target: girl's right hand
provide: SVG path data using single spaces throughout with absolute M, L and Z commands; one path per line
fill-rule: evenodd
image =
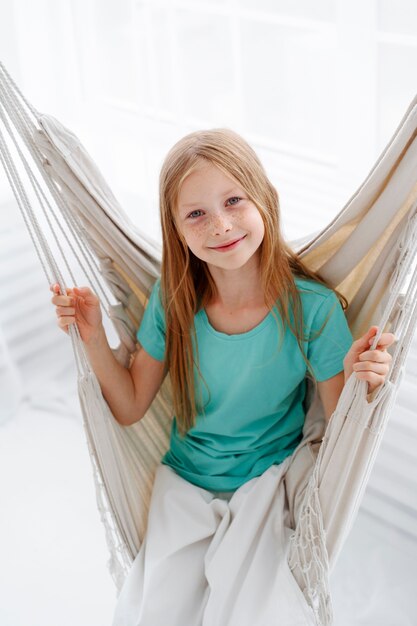
M 67 295 L 60 295 L 60 288 L 58 284 L 50 285 L 50 289 L 54 294 L 51 301 L 56 307 L 56 313 L 58 317 L 58 326 L 68 334 L 69 332 L 69 325 L 76 322 L 81 337 L 84 343 L 88 343 L 97 337 L 102 327 L 102 314 L 99 300 L 89 287 L 66 289 Z

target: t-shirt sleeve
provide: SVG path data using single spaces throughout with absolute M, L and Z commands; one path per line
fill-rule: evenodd
M 160 293 L 160 278 L 158 278 L 154 284 L 139 327 L 136 334 L 137 339 L 143 348 L 154 358 L 163 362 L 165 351 L 165 337 L 166 331 L 165 318 Z
M 310 337 L 316 337 L 308 342 L 307 355 L 313 369 L 315 379 L 320 382 L 332 377 L 343 370 L 343 360 L 350 348 L 354 340 L 351 332 L 342 306 L 335 292 L 332 290 L 319 306 L 313 319 L 310 331 Z M 321 333 L 316 336 L 316 332 L 320 329 L 328 316 L 328 319 Z

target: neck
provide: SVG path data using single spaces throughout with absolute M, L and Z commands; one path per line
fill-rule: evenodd
M 252 257 L 243 267 L 233 270 L 229 270 L 217 267 L 209 264 L 209 270 L 217 288 L 217 298 L 211 304 L 219 306 L 228 311 L 236 311 L 264 304 L 264 296 L 261 284 L 259 266 L 256 258 Z

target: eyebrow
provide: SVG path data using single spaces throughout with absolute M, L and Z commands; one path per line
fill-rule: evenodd
M 198 206 L 204 203 L 202 202 L 195 202 L 191 203 L 183 204 L 182 203 L 181 208 L 187 208 L 195 206 Z M 221 193 L 221 197 L 223 197 L 235 191 L 237 191 L 238 188 L 236 186 L 225 192 L 222 195 Z

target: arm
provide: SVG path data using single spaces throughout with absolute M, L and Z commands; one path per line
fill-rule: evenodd
M 90 364 L 99 382 L 103 395 L 111 410 L 115 418 L 120 424 L 124 425 L 127 418 L 136 412 L 134 407 L 135 403 L 135 392 L 133 380 L 129 370 L 122 366 L 115 357 L 110 347 L 103 327 L 102 326 L 96 336 L 88 342 L 84 342 L 84 346 L 88 356 Z
M 76 322 L 85 347 L 90 364 L 97 378 L 103 395 L 115 418 L 121 425 L 128 426 L 138 421 L 144 416 L 163 381 L 166 374 L 164 362 L 154 358 L 138 345 L 128 368 L 123 367 L 117 360 L 109 346 L 103 325 L 99 300 L 89 287 L 67 289 L 67 295 L 61 295 L 59 284 L 54 284 L 49 287 L 55 293 L 51 300 L 56 306 L 56 311 L 58 318 L 58 326 L 68 334 L 70 325 Z
M 326 420 L 328 422 L 334 411 L 345 383 L 344 371 L 342 371 L 330 378 L 321 382 L 317 381 L 318 390 L 324 409 Z
M 98 334 L 85 345 L 89 360 L 99 382 L 104 397 L 117 421 L 124 426 L 129 426 L 143 418 L 161 385 L 166 374 L 164 362 L 156 360 L 140 347 L 134 354 L 129 369 L 122 366 L 115 357 L 108 343 L 104 329 L 101 325 Z
M 318 390 L 324 409 L 326 420 L 328 422 L 333 413 L 336 408 L 338 401 L 347 378 L 343 370 L 336 375 L 326 380 L 319 382 L 317 381 Z M 367 401 L 370 402 L 373 398 L 373 392 L 367 393 Z
M 393 358 L 386 350 L 396 339 L 392 333 L 382 333 L 377 348 L 369 351 L 369 344 L 373 341 L 372 337 L 379 327 L 373 326 L 365 335 L 353 343 L 343 362 L 345 368 L 333 377 L 317 383 L 319 393 L 325 412 L 326 420 L 329 420 L 335 409 L 344 385 L 352 373 L 359 379 L 368 381 L 367 402 L 372 401 L 376 390 L 382 385 L 389 370 L 389 365 Z

